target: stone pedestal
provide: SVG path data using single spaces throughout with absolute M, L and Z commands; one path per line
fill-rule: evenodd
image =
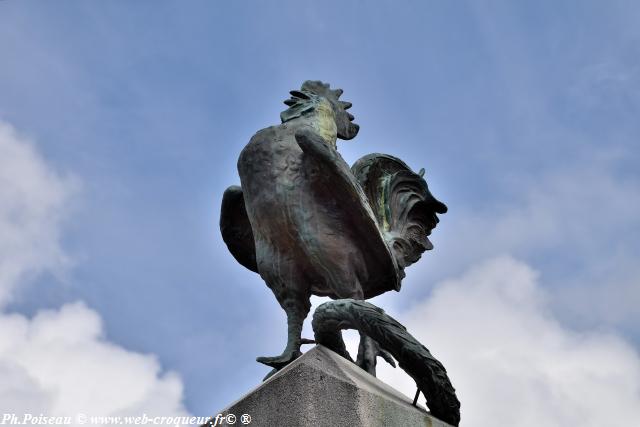
M 339 426 L 352 427 L 410 427 L 414 426 L 447 427 L 451 426 L 433 417 L 422 408 L 414 407 L 407 397 L 338 355 L 322 346 L 316 346 L 220 413 L 227 418 L 219 420 L 218 425 L 243 425 L 273 427 Z M 248 418 L 242 414 L 247 414 L 251 417 L 248 425 Z M 236 417 L 228 418 L 229 413 Z

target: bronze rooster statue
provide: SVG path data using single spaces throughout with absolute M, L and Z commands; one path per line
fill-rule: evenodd
M 360 159 L 350 168 L 337 151 L 336 139 L 351 140 L 360 130 L 348 112 L 351 103 L 338 100 L 343 91 L 318 81 L 305 81 L 299 91 L 291 91 L 291 98 L 284 101 L 288 108 L 281 113 L 282 124 L 258 131 L 242 151 L 237 164 L 242 187 L 230 186 L 223 195 L 220 223 L 223 239 L 238 262 L 262 277 L 288 316 L 288 341 L 282 354 L 274 357 L 261 357 L 256 360 L 279 370 L 300 355 L 302 324 L 309 312 L 311 295 L 364 300 L 391 290 L 399 291 L 405 267 L 417 261 L 423 252 L 433 247 L 428 237 L 447 207 L 431 194 L 423 177 L 424 169 L 415 174 L 404 162 L 390 155 L 370 154 Z M 363 335 L 357 361 L 363 368 L 375 374 L 375 356 L 387 354 Z

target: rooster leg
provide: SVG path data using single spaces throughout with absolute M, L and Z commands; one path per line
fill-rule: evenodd
M 276 296 L 287 315 L 288 331 L 288 336 L 286 348 L 280 356 L 270 357 L 259 357 L 255 360 L 259 362 L 277 369 L 282 368 L 294 360 L 302 354 L 300 350 L 301 342 L 301 335 L 303 323 L 309 311 L 310 307 L 309 295 L 293 294 L 289 292 L 284 292 L 285 295 L 279 295 L 274 288 Z

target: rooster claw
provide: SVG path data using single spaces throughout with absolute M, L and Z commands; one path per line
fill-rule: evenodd
M 303 354 L 299 351 L 288 351 L 279 356 L 271 357 L 257 357 L 256 361 L 276 369 L 277 370 L 281 369 Z
M 262 381 L 264 382 L 265 381 L 278 372 L 280 370 L 274 368 L 264 377 Z

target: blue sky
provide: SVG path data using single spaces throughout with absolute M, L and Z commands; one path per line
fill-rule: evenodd
M 44 312 L 63 319 L 77 311 L 80 318 L 100 319 L 98 341 L 134 358 L 137 354 L 160 371 L 149 378 L 149 389 L 171 382 L 175 410 L 203 416 L 215 412 L 259 382 L 268 369 L 256 363 L 255 356 L 277 354 L 285 341 L 284 314 L 260 278 L 237 264 L 224 247 L 217 227 L 221 194 L 227 186 L 237 183 L 236 156 L 256 130 L 278 123 L 283 100 L 306 79 L 320 79 L 342 88 L 362 129 L 355 140 L 339 143 L 339 150 L 349 163 L 370 152 L 386 152 L 406 160 L 415 170 L 425 167 L 431 190 L 450 207 L 432 237 L 436 248 L 409 270 L 401 292 L 382 296 L 374 301 L 414 328 L 432 332 L 422 340 L 438 355 L 436 334 L 465 334 L 465 316 L 443 320 L 441 331 L 433 331 L 421 315 L 424 306 L 437 312 L 452 282 L 499 299 L 520 285 L 506 281 L 502 290 L 473 284 L 471 278 L 514 276 L 528 290 L 520 301 L 545 330 L 595 341 L 603 353 L 601 364 L 613 363 L 624 354 L 631 403 L 640 403 L 640 312 L 639 224 L 640 62 L 640 7 L 634 2 L 375 2 L 313 2 L 97 1 L 0 1 L 0 115 L 6 146 L 16 148 L 0 162 L 6 177 L 0 230 L 30 244 L 0 247 L 7 256 L 0 269 L 4 298 L 3 316 L 17 316 L 32 327 Z M 478 383 L 461 377 L 470 364 L 456 359 L 452 368 L 441 356 L 461 394 L 464 421 L 467 396 L 469 425 L 484 425 L 482 409 L 492 407 L 472 392 Z M 463 341 L 443 341 L 443 354 L 469 351 Z M 578 421 L 554 411 L 549 426 Z M 567 355 L 549 350 L 538 366 L 544 371 L 550 359 Z M 589 353 L 577 341 L 567 339 L 566 346 Z M 535 353 L 534 336 L 521 347 Z M 498 390 L 502 383 L 498 374 L 489 377 Z M 42 405 L 40 412 L 71 407 Z M 23 367 L 37 384 L 38 371 Z M 485 330 L 488 343 L 500 332 Z M 549 390 L 565 390 L 551 381 Z

